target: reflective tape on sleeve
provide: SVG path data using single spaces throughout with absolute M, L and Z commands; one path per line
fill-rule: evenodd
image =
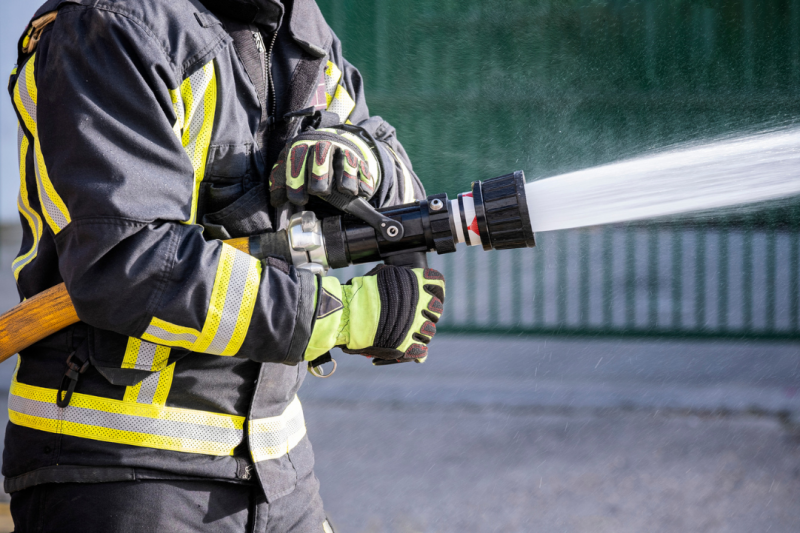
M 248 422 L 248 429 L 251 452 L 254 463 L 278 458 L 289 453 L 302 439 L 306 433 L 306 428 L 301 403 L 296 396 L 282 414 L 274 417 L 252 420 Z
M 29 141 L 22 130 L 21 126 L 18 126 L 18 146 L 20 181 L 20 189 L 17 203 L 19 211 L 27 223 L 32 234 L 33 240 L 31 247 L 27 252 L 22 253 L 16 258 L 12 264 L 12 269 L 15 279 L 19 281 L 19 275 L 22 269 L 37 257 L 38 253 L 39 243 L 41 239 L 43 230 L 43 221 L 37 212 L 31 207 L 29 199 L 29 193 L 27 185 L 28 170 L 27 165 L 27 160 L 29 152 Z
M 157 344 L 184 348 L 196 352 L 229 356 L 236 355 L 243 343 L 248 330 L 258 294 L 261 276 L 261 263 L 251 256 L 235 249 L 227 244 L 223 244 L 207 313 L 202 331 L 173 324 L 155 317 L 141 338 Z
M 197 209 L 200 185 L 205 176 L 207 159 L 213 130 L 217 100 L 217 82 L 214 62 L 212 61 L 183 81 L 178 88 L 170 92 L 176 119 L 173 130 L 180 139 L 185 151 L 191 162 L 194 172 L 194 181 L 190 214 L 186 223 L 192 224 L 196 223 Z
M 50 179 L 39 140 L 37 111 L 38 93 L 35 78 L 35 70 L 36 54 L 32 55 L 21 71 L 14 88 L 13 101 L 25 127 L 31 135 L 33 142 L 33 163 L 38 195 L 45 220 L 55 235 L 62 231 L 71 221 L 71 217 L 65 204 L 59 195 Z

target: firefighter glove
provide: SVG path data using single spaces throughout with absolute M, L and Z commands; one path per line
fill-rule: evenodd
M 424 362 L 428 352 L 428 344 L 436 331 L 436 324 L 442 315 L 445 292 L 445 279 L 437 270 L 380 265 L 364 276 L 354 278 L 343 286 L 335 277 L 321 277 L 318 286 L 316 317 L 305 359 L 311 362 L 334 347 L 339 347 L 346 352 L 401 362 L 412 361 Z
M 309 195 L 324 196 L 329 195 L 334 189 L 348 196 L 359 196 L 369 199 L 373 196 L 381 178 L 378 158 L 367 142 L 354 133 L 334 128 L 323 128 L 302 133 L 284 148 L 272 170 L 270 178 L 271 203 L 275 207 L 280 207 L 288 201 L 296 205 L 303 206 L 308 202 Z

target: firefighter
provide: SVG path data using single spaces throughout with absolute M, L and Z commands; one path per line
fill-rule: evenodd
M 350 353 L 398 361 L 423 361 L 443 308 L 444 280 L 436 271 L 383 266 L 342 286 L 336 279 L 297 269 L 278 256 L 259 261 L 222 242 L 226 239 L 284 230 L 291 215 L 302 210 L 331 211 L 323 198 L 333 192 L 367 198 L 376 208 L 423 199 L 424 191 L 392 126 L 369 115 L 360 73 L 342 57 L 341 45 L 312 0 L 49 0 L 37 11 L 19 43 L 19 60 L 8 85 L 19 123 L 20 213 L 24 237 L 13 271 L 23 300 L 64 281 L 81 322 L 23 350 L 11 385 L 2 471 L 18 532 L 237 531 L 332 532 L 322 505 L 298 392 L 307 364 L 337 346 Z

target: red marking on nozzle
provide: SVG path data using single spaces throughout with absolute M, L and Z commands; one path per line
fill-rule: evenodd
M 469 231 L 470 231 L 476 234 L 479 234 L 479 230 L 477 220 L 477 218 L 474 218 L 472 222 L 468 227 Z

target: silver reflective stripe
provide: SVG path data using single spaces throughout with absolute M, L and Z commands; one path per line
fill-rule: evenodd
M 43 165 L 43 155 L 37 150 L 35 150 L 34 159 L 34 166 L 38 187 L 41 192 L 40 197 L 44 205 L 45 210 L 59 229 L 63 229 L 69 223 L 59 208 L 53 203 L 48 194 L 40 174 L 39 162 L 40 158 Z
M 148 404 L 152 404 L 158 387 L 161 375 L 161 372 L 156 372 L 151 374 L 141 382 L 141 386 L 137 398 L 137 403 Z
M 353 101 L 343 86 L 340 86 L 342 93 L 348 95 L 348 100 L 341 100 L 335 96 L 339 94 L 339 88 L 337 88 L 337 92 L 334 94 L 327 111 L 336 114 L 342 122 L 346 121 L 355 106 Z
M 325 73 L 325 89 L 326 93 L 332 97 L 334 96 L 340 79 L 341 79 L 341 73 L 336 66 L 329 62 L 329 65 L 333 65 L 332 70 L 333 75 L 329 76 Z M 335 75 L 338 74 L 338 76 Z
M 152 404 L 156 393 L 160 377 L 160 372 L 156 372 L 151 374 L 141 382 L 140 390 L 137 399 L 137 403 Z M 157 349 L 157 345 L 145 341 L 141 341 L 139 350 L 137 355 L 136 366 L 141 366 L 147 369 L 152 369 Z
M 201 69 L 189 77 L 192 94 L 192 104 L 194 108 L 189 126 L 190 138 L 190 142 L 185 149 L 190 158 L 194 163 L 197 141 L 205 119 L 205 91 L 211 79 L 206 78 L 205 69 Z
M 235 253 L 231 274 L 228 282 L 225 301 L 218 328 L 213 341 L 205 351 L 214 354 L 220 354 L 224 352 L 230 342 L 238 323 L 242 302 L 247 284 L 252 257 L 243 253 Z
M 178 334 L 169 332 L 157 326 L 151 324 L 146 330 L 145 333 L 164 341 L 165 342 L 177 342 L 186 341 L 192 343 L 196 343 L 198 336 L 191 333 Z
M 251 420 L 248 425 L 249 429 L 249 438 L 251 453 L 255 462 L 275 459 L 285 455 L 299 443 L 306 434 L 306 428 L 302 408 L 299 400 L 296 396 L 282 414 L 274 417 Z
M 37 107 L 30 95 L 27 84 L 27 68 L 33 68 L 34 63 L 30 63 L 36 58 L 32 58 L 21 71 L 20 75 L 18 77 L 18 82 L 20 95 L 23 106 L 34 122 L 35 124 L 37 121 Z
M 148 370 L 151 370 L 156 355 L 157 345 L 145 341 L 141 341 L 136 360 L 136 367 Z
M 57 226 L 59 230 L 64 228 L 69 223 L 61 211 L 51 199 L 48 193 L 40 174 L 40 164 L 44 165 L 44 160 L 43 156 L 37 148 L 39 144 L 35 144 L 33 148 L 34 150 L 34 166 L 35 174 L 44 210 L 50 217 Z M 27 72 L 29 68 L 33 68 L 33 57 L 23 70 L 18 79 L 20 98 L 26 111 L 31 117 L 38 130 L 37 115 L 37 107 L 30 95 L 29 88 L 27 84 Z M 37 132 L 31 132 L 35 135 Z
M 32 400 L 11 394 L 9 398 L 9 410 L 35 417 L 123 431 L 181 439 L 189 439 L 215 443 L 232 448 L 236 446 L 243 440 L 243 430 L 169 420 L 164 420 L 96 410 L 70 405 L 62 410 L 53 403 Z
M 22 145 L 25 135 L 20 124 L 18 122 L 18 138 L 17 147 L 18 145 L 17 154 L 19 158 L 18 161 L 18 166 L 21 167 L 23 162 L 22 158 L 26 156 L 26 154 L 22 154 Z
M 286 446 L 292 436 L 302 430 L 305 426 L 302 410 L 298 415 L 286 421 L 286 425 L 282 428 L 275 429 L 267 432 L 254 433 L 250 435 L 251 447 L 255 449 L 268 448 L 277 448 L 281 446 Z
M 17 203 L 19 210 L 23 213 L 30 224 L 33 235 L 33 246 L 28 252 L 21 255 L 15 259 L 12 265 L 12 269 L 17 276 L 17 270 L 29 262 L 37 255 L 38 251 L 39 240 L 42 230 L 40 226 L 41 220 L 37 213 L 33 212 L 29 205 L 29 201 L 27 197 L 23 198 L 23 188 L 28 196 L 26 184 L 27 174 L 27 166 L 23 158 L 26 158 L 30 147 L 23 153 L 22 148 L 25 135 L 20 125 L 18 126 L 18 144 L 19 166 L 20 170 L 25 169 L 25 175 L 21 174 L 21 185 Z

